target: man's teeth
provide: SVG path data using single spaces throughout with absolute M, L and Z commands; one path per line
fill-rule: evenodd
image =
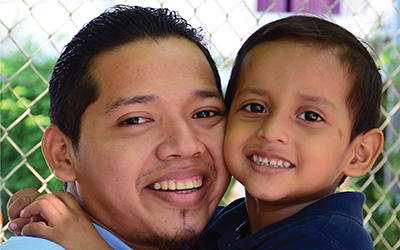
M 288 168 L 293 167 L 292 164 L 286 161 L 273 159 L 271 160 L 270 160 L 267 158 L 259 157 L 261 156 L 252 155 L 251 158 L 252 161 L 260 165 L 268 166 L 273 167 L 279 167 Z
M 202 178 L 194 180 L 189 180 L 185 182 L 179 181 L 173 182 L 175 181 L 167 181 L 157 182 L 151 187 L 155 190 L 172 190 L 172 191 L 176 190 L 180 191 L 181 190 L 187 190 L 194 189 L 198 188 L 202 186 Z

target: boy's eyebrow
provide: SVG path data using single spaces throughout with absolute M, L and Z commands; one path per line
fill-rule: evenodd
M 320 96 L 309 95 L 301 94 L 299 92 L 300 97 L 302 101 L 308 101 L 313 103 L 320 104 L 327 106 L 335 110 L 337 110 L 337 109 L 333 102 L 330 101 L 324 97 Z M 240 91 L 239 91 L 237 96 L 240 96 L 244 94 L 248 94 L 267 95 L 269 92 L 267 90 L 258 88 L 244 88 Z
M 300 98 L 304 101 L 307 101 L 318 104 L 322 104 L 322 105 L 330 107 L 332 109 L 337 110 L 337 109 L 334 103 L 330 101 L 324 97 L 320 96 L 314 96 L 310 95 L 298 94 L 302 97 Z
M 156 96 L 152 95 L 138 95 L 140 96 L 135 96 L 131 98 L 121 98 L 116 101 L 109 106 L 106 111 L 106 113 L 108 113 L 122 106 L 130 105 L 134 104 L 138 104 L 149 103 L 154 101 L 158 99 Z
M 269 92 L 265 90 L 260 88 L 254 88 L 244 87 L 243 89 L 239 91 L 237 95 L 238 97 L 245 94 L 254 94 L 265 95 Z

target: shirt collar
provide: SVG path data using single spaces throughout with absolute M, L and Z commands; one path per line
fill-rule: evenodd
M 113 249 L 124 250 L 134 250 L 131 248 L 120 239 L 110 232 L 102 227 L 94 223 L 93 224 L 96 229 L 103 238 Z

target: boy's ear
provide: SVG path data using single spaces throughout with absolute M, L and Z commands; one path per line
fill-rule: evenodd
M 74 154 L 72 144 L 69 138 L 55 125 L 50 125 L 46 130 L 42 139 L 42 151 L 46 161 L 50 169 L 55 176 L 60 179 L 67 182 L 72 182 L 76 180 L 75 171 L 73 161 Z
M 353 143 L 353 157 L 347 166 L 344 172 L 345 176 L 356 177 L 363 176 L 371 169 L 383 148 L 383 144 L 384 140 L 383 133 L 380 129 L 375 128 L 370 130 L 364 134 L 361 134 L 354 139 Z

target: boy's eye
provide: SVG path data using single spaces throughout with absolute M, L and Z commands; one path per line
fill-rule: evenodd
M 249 111 L 255 113 L 266 113 L 266 111 L 265 107 L 259 104 L 255 103 L 250 103 L 252 104 L 249 104 L 245 106 L 244 105 L 244 110 Z
M 321 116 L 315 112 L 309 111 L 307 111 L 302 113 L 298 116 L 301 119 L 311 122 L 323 121 L 321 120 L 323 120 Z
M 147 118 L 141 117 L 134 117 L 130 118 L 126 120 L 125 120 L 120 124 L 125 125 L 135 125 L 140 124 L 151 121 L 152 120 Z
M 193 118 L 203 118 L 212 117 L 216 115 L 217 115 L 217 113 L 213 111 L 205 110 L 207 111 L 202 111 L 197 113 L 193 115 Z

